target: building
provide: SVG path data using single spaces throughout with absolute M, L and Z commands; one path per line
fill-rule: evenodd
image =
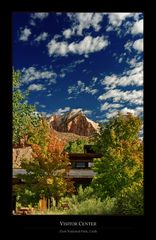
M 99 154 L 96 153 L 92 150 L 90 145 L 85 145 L 84 148 L 84 153 L 71 153 L 70 152 L 69 157 L 71 164 L 71 170 L 70 168 L 68 175 L 67 173 L 67 178 L 71 178 L 71 179 L 74 183 L 76 190 L 80 184 L 81 185 L 85 187 L 91 183 L 92 179 L 95 175 L 95 173 L 91 168 L 91 167 L 93 164 L 93 159 L 96 158 L 101 158 L 102 156 L 103 155 Z M 16 178 L 16 175 L 19 174 L 26 174 L 26 172 L 24 169 L 18 168 L 14 168 L 13 171 L 13 184 L 24 184 L 24 182 L 22 182 L 22 180 Z M 43 201 L 41 199 L 40 205 L 45 207 L 46 205 L 47 207 L 52 204 L 50 204 L 48 199 L 43 198 Z M 16 204 L 15 205 L 16 198 L 17 197 L 13 196 L 14 200 L 13 199 L 14 204 L 13 202 L 14 209 Z

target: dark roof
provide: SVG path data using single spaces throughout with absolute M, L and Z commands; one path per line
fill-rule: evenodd
M 96 158 L 101 158 L 102 156 L 102 154 L 92 153 L 69 153 L 69 158 L 70 160 L 83 159 L 87 159 L 85 160 L 89 159 L 87 160 L 91 159 Z

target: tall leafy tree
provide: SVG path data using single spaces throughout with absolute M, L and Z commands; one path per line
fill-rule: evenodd
M 129 113 L 125 115 L 120 113 L 105 124 L 101 125 L 101 129 L 99 133 L 94 139 L 95 143 L 95 151 L 102 153 L 103 157 L 94 161 L 94 165 L 93 170 L 98 174 L 93 178 L 92 185 L 100 197 L 104 198 L 108 196 L 112 197 L 116 196 L 122 189 L 129 186 L 134 182 L 138 182 L 143 180 L 143 142 L 139 138 L 139 132 L 142 126 L 142 122 L 140 118 Z
M 26 159 L 21 162 L 21 167 L 26 170 L 26 174 L 19 174 L 18 177 L 24 181 L 25 185 L 15 188 L 16 192 L 20 195 L 24 190 L 20 191 L 20 188 L 24 189 L 32 193 L 36 195 L 36 202 L 42 197 L 50 198 L 52 197 L 56 200 L 56 204 L 58 203 L 59 199 L 67 193 L 71 193 L 74 192 L 74 188 L 73 183 L 67 176 L 70 168 L 70 164 L 68 154 L 63 151 L 64 147 L 64 143 L 60 140 L 53 134 L 51 134 L 51 137 L 47 146 L 40 146 L 36 144 L 32 145 L 33 151 L 33 158 L 30 160 Z
M 13 145 L 19 144 L 20 139 L 25 137 L 29 132 L 29 128 L 32 124 L 34 126 L 38 124 L 39 118 L 39 117 L 34 114 L 36 110 L 35 107 L 27 103 L 26 99 L 28 95 L 28 91 L 26 91 L 25 95 L 21 90 L 21 84 L 22 86 L 20 79 L 20 72 L 18 71 L 13 70 L 13 98 L 12 96 L 13 102 L 13 106 L 12 104 L 13 110 Z

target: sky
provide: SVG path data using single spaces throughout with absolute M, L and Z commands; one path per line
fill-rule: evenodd
M 24 92 L 29 89 L 28 103 L 35 104 L 37 111 L 47 116 L 54 114 L 61 114 L 74 109 L 81 109 L 91 119 L 97 122 L 104 122 L 116 115 L 119 110 L 124 113 L 130 112 L 138 116 L 143 116 L 143 45 L 144 41 L 143 30 L 144 15 L 140 12 L 111 12 L 89 13 L 77 12 L 14 12 L 12 16 L 12 36 L 13 64 L 14 70 L 21 70 L 21 90 Z

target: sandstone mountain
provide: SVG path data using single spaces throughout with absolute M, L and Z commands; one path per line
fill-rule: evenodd
M 99 128 L 98 124 L 87 118 L 83 112 L 79 110 L 74 110 L 72 111 L 67 113 L 63 115 L 54 115 L 47 119 L 51 126 L 51 130 L 52 136 L 65 146 L 69 141 L 75 141 L 78 139 L 83 139 L 88 141 L 93 134 L 97 132 Z M 23 158 L 30 159 L 32 156 L 32 149 L 30 145 L 25 144 L 25 146 L 21 146 L 21 145 L 14 147 L 13 148 L 13 167 L 15 168 L 19 168 L 21 163 L 21 159 Z
M 52 115 L 49 119 L 48 117 L 48 122 L 49 122 L 53 129 L 59 132 L 73 133 L 82 136 L 91 136 L 98 131 L 99 127 L 98 123 L 96 123 L 85 116 L 85 115 L 81 110 L 77 110 L 77 109 L 66 113 L 63 115 Z

